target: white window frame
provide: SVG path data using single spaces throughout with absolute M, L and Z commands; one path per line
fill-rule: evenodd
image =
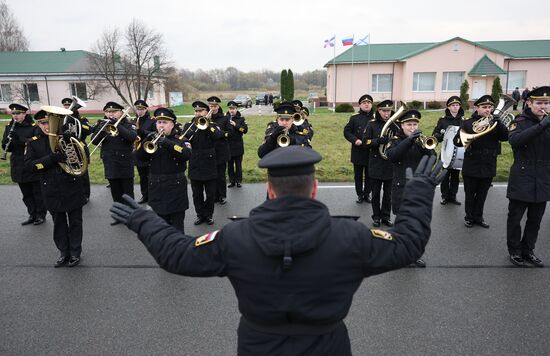
M 29 102 L 40 102 L 40 96 L 37 83 L 23 83 L 23 91 L 25 99 L 26 100 Z M 28 89 L 30 85 L 32 85 L 36 86 L 36 100 L 33 100 L 30 95 L 29 89 Z
M 465 76 L 465 72 L 463 71 L 451 71 L 447 72 L 443 72 L 442 83 L 442 91 L 445 92 L 455 92 L 460 91 L 460 87 L 464 81 Z M 449 75 L 451 74 L 460 74 L 461 78 L 460 82 L 457 88 L 455 89 L 449 89 Z
M 87 86 L 85 82 L 70 82 L 69 85 L 69 90 L 71 94 L 72 95 L 73 95 L 84 101 L 87 101 L 88 99 Z M 80 95 L 78 95 L 78 90 L 77 86 L 79 85 L 83 85 L 84 87 L 85 94 L 84 96 Z
M 393 88 L 392 89 L 393 74 L 389 73 L 380 73 L 378 74 L 372 74 L 372 80 L 371 91 L 374 93 L 388 93 L 392 92 Z M 380 80 L 380 76 L 388 76 L 389 78 L 389 90 L 380 90 L 379 85 Z
M 11 84 L 7 83 L 4 83 L 0 84 L 0 102 L 11 102 L 12 100 L 12 95 Z M 7 87 L 9 89 L 5 90 L 3 89 Z M 7 91 L 7 95 L 6 93 Z
M 436 72 L 414 72 L 413 75 L 413 84 L 412 91 L 415 92 L 435 92 Z M 428 74 L 433 75 L 433 79 L 432 88 L 431 90 L 419 90 L 420 84 L 421 75 L 425 75 Z
M 526 82 L 527 72 L 526 70 L 518 70 L 514 71 L 509 71 L 508 74 L 508 86 L 507 90 L 504 86 L 506 85 L 507 76 L 505 75 L 499 75 L 502 87 L 504 92 L 508 91 L 508 92 L 512 91 L 517 87 L 521 89 L 526 87 L 525 86 Z M 520 74 L 523 73 L 523 75 L 522 82 L 518 84 L 518 83 L 513 80 L 511 80 L 512 74 Z

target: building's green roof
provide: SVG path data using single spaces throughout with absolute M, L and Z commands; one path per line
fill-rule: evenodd
M 38 51 L 16 52 L 0 52 L 0 74 L 14 74 L 45 73 L 80 73 L 89 71 L 88 56 L 91 53 L 81 50 L 75 51 Z
M 501 68 L 486 55 L 484 55 L 473 67 L 467 75 L 473 76 L 492 75 L 503 75 L 507 73 Z
M 474 42 L 463 39 L 458 36 L 447 41 L 430 43 L 407 43 L 385 44 L 371 44 L 367 46 L 354 46 L 337 56 L 334 60 L 336 64 L 352 63 L 380 62 L 396 62 L 401 61 L 442 45 L 456 39 L 502 54 L 506 57 L 511 58 L 541 58 L 546 57 L 550 58 L 550 40 L 507 41 L 486 41 Z M 332 58 L 324 66 L 334 64 Z

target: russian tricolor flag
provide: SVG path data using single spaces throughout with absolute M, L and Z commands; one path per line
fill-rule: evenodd
M 345 46 L 353 45 L 353 36 L 351 37 L 342 39 L 342 45 Z

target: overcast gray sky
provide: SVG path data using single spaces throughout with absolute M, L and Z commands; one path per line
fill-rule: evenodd
M 57 50 L 61 47 L 71 50 L 82 49 L 89 51 L 105 29 L 125 28 L 132 18 L 140 18 L 150 27 L 163 34 L 171 59 L 176 66 L 193 70 L 234 67 L 244 71 L 267 69 L 278 71 L 288 67 L 297 72 L 319 69 L 333 56 L 333 50 L 323 48 L 324 40 L 336 35 L 338 54 L 350 47 L 342 47 L 340 39 L 354 34 L 356 39 L 370 33 L 373 43 L 432 42 L 442 41 L 458 36 L 474 41 L 497 40 L 550 39 L 550 2 L 530 0 L 516 1 L 479 1 L 467 0 L 450 2 L 438 0 L 416 1 L 384 1 L 352 0 L 327 1 L 271 0 L 202 1 L 132 0 L 72 0 L 7 0 L 9 6 L 23 26 L 32 50 Z

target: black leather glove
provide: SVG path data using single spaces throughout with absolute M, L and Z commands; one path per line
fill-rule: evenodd
M 129 219 L 132 214 L 138 209 L 140 209 L 140 207 L 135 200 L 126 194 L 121 197 L 126 201 L 126 204 L 118 202 L 114 202 L 111 208 L 109 209 L 111 213 L 112 218 L 116 221 L 123 224 L 128 225 Z
M 382 145 L 388 144 L 389 140 L 387 136 L 383 136 L 378 138 L 377 139 L 377 144 Z
M 543 128 L 546 128 L 550 126 L 550 115 L 546 115 L 541 121 L 540 123 Z
M 69 142 L 72 136 L 73 137 L 74 137 L 73 133 L 68 130 L 65 130 L 63 134 L 63 138 L 65 142 Z
M 447 173 L 447 169 L 443 168 L 443 164 L 440 160 L 434 167 L 435 160 L 437 159 L 435 155 L 427 156 L 429 155 L 424 155 L 418 165 L 413 175 L 411 168 L 407 168 L 406 173 L 407 181 L 412 179 L 417 180 L 422 180 L 430 184 L 434 187 L 438 185 L 443 179 Z
M 166 137 L 164 136 L 160 136 L 157 141 L 157 145 L 158 143 L 159 147 L 163 147 L 168 143 L 170 142 L 166 139 Z
M 492 122 L 501 123 L 502 123 L 502 120 L 500 116 L 496 115 L 494 115 L 492 119 Z
M 280 136 L 278 135 L 282 134 L 285 129 L 285 128 L 286 127 L 282 126 L 277 125 L 273 130 L 273 132 L 272 134 L 276 136 L 274 137 Z
M 146 136 L 144 140 L 145 141 L 152 140 L 157 133 L 156 131 L 151 131 L 153 132 L 149 132 Z
M 422 131 L 420 130 L 415 130 L 414 132 L 410 134 L 408 138 L 412 140 L 414 140 L 418 138 L 422 133 Z
M 63 162 L 65 161 L 67 157 L 66 156 L 63 152 L 54 152 L 56 153 L 51 153 L 50 156 L 51 160 L 56 163 Z

